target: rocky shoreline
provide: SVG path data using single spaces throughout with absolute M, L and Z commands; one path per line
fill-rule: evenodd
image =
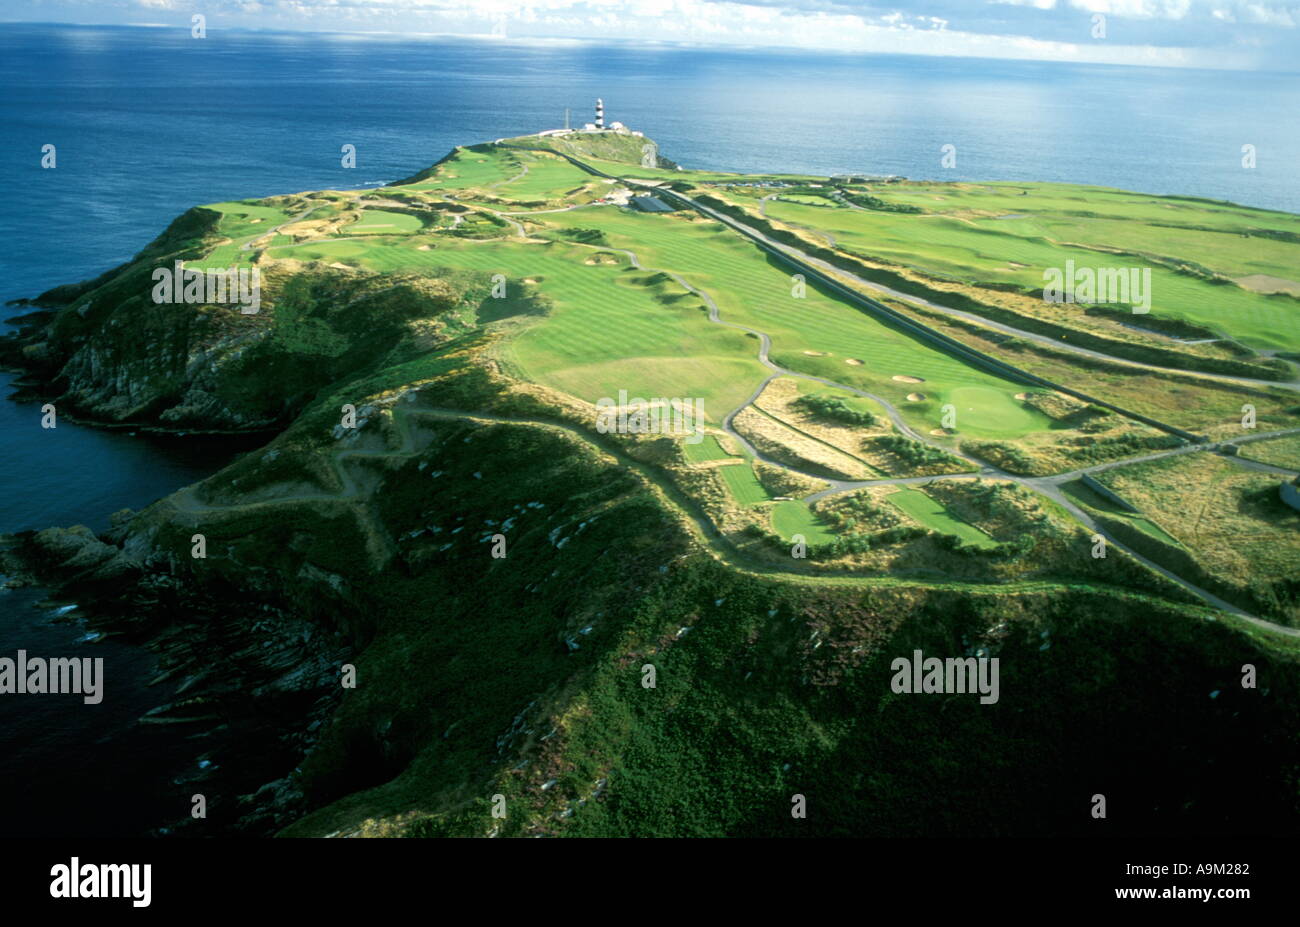
M 38 584 L 51 590 L 52 597 L 79 605 L 76 613 L 87 631 L 144 646 L 157 657 L 159 672 L 149 683 L 175 692 L 138 720 L 141 724 L 166 725 L 196 746 L 196 771 L 171 780 L 179 807 L 189 808 L 193 794 L 205 795 L 206 818 L 151 822 L 151 834 L 270 836 L 305 813 L 305 797 L 294 773 L 318 739 L 318 733 L 341 698 L 340 669 L 354 651 L 346 633 L 290 612 L 271 595 L 201 588 L 174 570 L 170 558 L 151 554 L 136 556 L 122 548 L 127 534 L 118 526 L 101 538 L 83 526 L 11 534 L 0 538 L 0 567 L 12 586 Z

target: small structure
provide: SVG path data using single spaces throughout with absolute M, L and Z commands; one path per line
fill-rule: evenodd
M 657 197 L 649 194 L 641 194 L 631 198 L 629 202 L 630 205 L 642 211 L 660 213 L 674 211 L 674 207 Z
M 624 123 L 616 121 L 611 122 L 607 125 L 605 121 L 605 111 L 603 99 L 599 98 L 595 102 L 594 121 L 584 123 L 581 128 L 577 129 L 570 128 L 570 119 L 569 110 L 565 109 L 565 127 L 561 129 L 548 129 L 537 133 L 537 137 L 547 137 L 562 136 L 578 133 L 588 134 L 599 133 L 611 133 L 636 137 L 644 137 L 643 132 L 630 130 Z

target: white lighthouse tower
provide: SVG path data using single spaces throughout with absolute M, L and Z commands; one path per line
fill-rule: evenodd
M 595 113 L 595 126 L 597 130 L 602 130 L 605 128 L 604 123 L 604 109 L 603 100 L 598 98 L 596 102 Z

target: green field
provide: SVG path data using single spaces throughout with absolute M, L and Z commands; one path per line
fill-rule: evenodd
M 750 463 L 746 462 L 738 464 L 722 466 L 718 469 L 728 489 L 738 504 L 746 506 L 770 500 L 771 496 L 758 480 Z
M 788 541 L 796 535 L 802 535 L 806 542 L 813 544 L 824 544 L 835 540 L 836 536 L 810 509 L 806 503 L 798 500 L 787 500 L 776 503 L 772 511 L 772 524 L 775 531 Z
M 683 442 L 684 453 L 687 459 L 693 462 L 703 462 L 715 460 L 724 460 L 732 457 L 721 446 L 717 438 L 711 435 L 706 435 L 702 440 L 694 444 Z
M 924 526 L 943 534 L 956 536 L 966 543 L 983 548 L 993 548 L 997 543 L 980 529 L 951 515 L 948 510 L 924 492 L 912 489 L 901 489 L 889 494 L 886 499 Z
M 344 227 L 341 234 L 346 235 L 380 235 L 407 234 L 418 232 L 422 227 L 418 218 L 409 214 L 373 209 L 364 209 L 356 221 Z
M 527 169 L 504 183 L 491 187 L 492 195 L 503 198 L 525 201 L 546 200 L 558 200 L 598 181 L 566 160 L 553 156 L 521 152 L 519 156 L 522 168 Z
M 363 242 L 326 242 L 307 248 L 281 249 L 300 259 L 353 260 L 366 268 L 384 271 L 454 268 L 537 282 L 529 285 L 552 301 L 545 325 L 528 326 L 502 347 L 502 356 L 525 377 L 558 388 L 589 402 L 616 397 L 621 388 L 631 396 L 701 398 L 706 416 L 713 421 L 737 405 L 762 378 L 763 370 L 754 357 L 752 345 L 741 334 L 708 323 L 682 288 L 629 268 L 625 259 L 613 254 L 609 263 L 589 263 L 596 250 L 566 243 L 524 245 L 509 241 L 465 242 L 443 238 L 433 250 L 420 251 L 418 240 L 398 245 L 369 245 Z
M 487 188 L 494 184 L 506 182 L 519 173 L 520 165 L 516 153 L 495 149 L 488 151 L 459 146 L 451 158 L 436 167 L 432 176 L 412 184 L 404 184 L 384 189 L 404 192 L 427 190 L 432 191 L 455 190 L 471 188 Z

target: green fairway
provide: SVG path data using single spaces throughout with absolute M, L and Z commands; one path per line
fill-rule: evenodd
M 560 157 L 524 152 L 519 152 L 521 167 L 520 173 L 506 182 L 491 187 L 492 196 L 523 201 L 560 200 L 594 182 L 595 178 Z
M 352 260 L 369 269 L 388 271 L 451 268 L 503 275 L 516 282 L 507 295 L 521 296 L 517 281 L 527 281 L 552 303 L 545 324 L 528 326 L 501 347 L 502 357 L 525 378 L 558 388 L 590 403 L 628 391 L 629 397 L 702 399 L 705 416 L 714 422 L 741 402 L 764 377 L 752 341 L 738 332 L 709 323 L 693 297 L 671 281 L 631 269 L 623 256 L 606 253 L 608 261 L 596 262 L 597 249 L 564 243 L 530 244 L 509 240 L 478 242 L 442 238 L 431 250 L 420 251 L 420 240 L 388 245 L 362 242 L 335 242 L 273 250 L 301 259 Z
M 1024 387 L 995 377 L 894 330 L 857 309 L 808 287 L 805 298 L 792 298 L 790 274 L 717 223 L 674 216 L 635 214 L 609 209 L 585 210 L 580 217 L 562 213 L 546 217 L 549 224 L 573 227 L 599 227 L 614 244 L 635 250 L 645 266 L 675 271 L 715 299 L 725 320 L 757 328 L 773 337 L 772 359 L 791 369 L 828 378 L 882 394 L 898 404 L 913 426 L 928 431 L 941 425 L 943 406 L 957 387 L 974 386 L 988 390 L 958 422 L 958 432 L 969 436 L 1006 437 L 1049 428 L 1050 420 L 1035 411 L 1023 408 L 1013 396 Z M 922 379 L 926 385 L 920 387 L 896 379 L 896 375 Z M 925 400 L 907 403 L 907 396 L 919 389 L 925 392 Z
M 724 460 L 732 457 L 721 446 L 717 438 L 711 435 L 706 435 L 700 442 L 693 444 L 683 441 L 683 447 L 686 458 L 693 462 L 705 462 L 715 460 Z
M 835 540 L 836 535 L 825 526 L 809 508 L 806 503 L 798 500 L 779 501 L 774 507 L 772 513 L 772 524 L 775 531 L 787 540 L 792 540 L 795 535 L 802 535 L 806 542 L 814 544 L 824 544 Z
M 970 524 L 953 517 L 945 508 L 924 492 L 912 489 L 902 489 L 889 494 L 886 499 L 924 526 L 943 534 L 955 535 L 963 541 L 978 547 L 989 548 L 995 546 L 996 542 L 981 530 Z
M 422 227 L 419 219 L 410 214 L 371 209 L 362 210 L 356 221 L 344 227 L 341 232 L 342 235 L 375 235 L 408 234 L 419 231 Z
M 771 496 L 758 480 L 749 462 L 718 467 L 725 484 L 738 504 L 746 506 L 770 500 Z

